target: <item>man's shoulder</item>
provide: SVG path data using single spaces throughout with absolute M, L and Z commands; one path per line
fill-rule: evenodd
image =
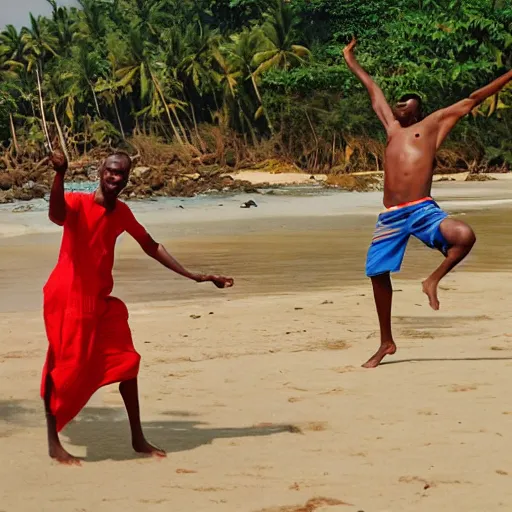
M 64 196 L 67 204 L 71 207 L 76 207 L 91 198 L 93 194 L 84 192 L 74 191 L 65 191 Z
M 128 204 L 124 201 L 118 198 L 117 199 L 116 204 L 116 208 L 117 208 L 121 211 L 129 211 L 131 210 Z
M 130 218 L 134 216 L 132 211 L 130 207 L 126 202 L 121 200 L 118 198 L 116 203 L 116 207 L 115 210 L 117 211 L 117 215 L 119 215 L 124 218 Z

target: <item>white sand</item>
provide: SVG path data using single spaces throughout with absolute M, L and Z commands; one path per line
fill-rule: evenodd
M 319 183 L 326 181 L 329 175 L 325 174 L 291 173 L 270 173 L 262 171 L 240 171 L 233 174 L 237 179 L 248 181 L 254 184 L 259 184 L 268 183 L 272 185 L 299 185 Z M 449 180 L 449 181 L 464 182 L 469 174 L 467 171 L 453 174 L 438 174 L 434 176 L 434 182 Z M 512 180 L 512 173 L 488 173 L 489 176 L 499 180 Z M 352 173 L 355 175 L 373 175 L 382 176 L 384 173 L 377 171 L 370 171 L 366 172 L 360 172 Z

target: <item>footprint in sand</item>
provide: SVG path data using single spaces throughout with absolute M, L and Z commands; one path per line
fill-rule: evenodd
M 327 430 L 328 423 L 326 422 L 309 422 L 309 423 L 293 425 L 301 433 L 308 431 L 318 432 Z
M 321 508 L 343 506 L 352 506 L 352 504 L 336 499 L 321 497 L 315 497 L 306 502 L 304 505 L 280 506 L 262 509 L 261 509 L 256 512 L 314 512 Z
M 338 367 L 332 368 L 332 370 L 338 373 L 347 373 L 356 371 L 361 369 L 354 366 L 348 365 L 350 366 Z
M 474 385 L 461 385 L 455 384 L 448 388 L 449 393 L 450 392 L 461 392 L 474 391 L 478 389 L 478 386 L 473 384 Z
M 344 393 L 344 389 L 340 388 L 335 388 L 328 391 L 322 392 L 318 394 L 323 395 L 341 394 Z

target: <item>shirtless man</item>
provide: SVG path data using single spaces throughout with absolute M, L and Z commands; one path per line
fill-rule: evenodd
M 112 271 L 116 239 L 125 231 L 136 240 L 146 254 L 173 272 L 196 282 L 211 282 L 219 288 L 232 287 L 233 279 L 220 276 L 196 274 L 187 270 L 171 256 L 161 244 L 157 243 L 136 219 L 127 204 L 117 198 L 127 184 L 131 165 L 131 158 L 126 153 L 116 153 L 108 157 L 101 166 L 99 188 L 93 193 L 64 193 L 64 178 L 68 164 L 62 152 L 56 151 L 50 157 L 56 172 L 50 196 L 49 219 L 64 229 L 58 262 L 44 288 L 44 320 L 49 344 L 41 382 L 41 395 L 44 400 L 47 422 L 49 455 L 60 463 L 79 464 L 78 459 L 69 454 L 61 444 L 58 433 L 77 415 L 98 388 L 117 382 L 125 405 L 131 429 L 133 449 L 139 453 L 156 456 L 165 456 L 165 452 L 149 443 L 144 436 L 141 425 L 137 381 L 140 358 L 133 345 L 126 305 L 119 299 L 111 296 L 113 285 Z
M 445 257 L 444 261 L 423 283 L 423 289 L 433 310 L 439 310 L 437 291 L 440 280 L 468 255 L 476 240 L 473 230 L 461 221 L 449 218 L 430 196 L 432 183 L 435 154 L 455 124 L 486 99 L 500 91 L 512 78 L 512 70 L 486 86 L 473 93 L 467 98 L 422 118 L 420 97 L 416 95 L 407 95 L 401 98 L 393 110 L 388 104 L 382 91 L 356 61 L 353 52 L 356 42 L 355 38 L 345 48 L 343 52 L 347 65 L 367 89 L 375 112 L 384 126 L 387 134 L 387 145 L 385 153 L 384 205 L 386 209 L 379 217 L 367 257 L 366 274 L 371 278 L 379 321 L 381 342 L 379 349 L 362 367 L 373 368 L 379 365 L 383 358 L 396 352 L 396 346 L 392 336 L 391 321 L 392 289 L 390 272 L 399 272 L 409 237 L 413 235 L 429 247 L 440 251 Z

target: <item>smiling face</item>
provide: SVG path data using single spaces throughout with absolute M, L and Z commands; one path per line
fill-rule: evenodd
M 100 171 L 100 187 L 105 198 L 116 198 L 126 186 L 128 182 L 131 165 L 131 160 L 128 155 L 122 154 L 115 154 L 108 157 L 103 164 Z
M 409 126 L 420 121 L 422 117 L 421 106 L 421 99 L 415 95 L 408 95 L 401 98 L 397 103 L 393 111 L 395 117 L 403 127 Z

